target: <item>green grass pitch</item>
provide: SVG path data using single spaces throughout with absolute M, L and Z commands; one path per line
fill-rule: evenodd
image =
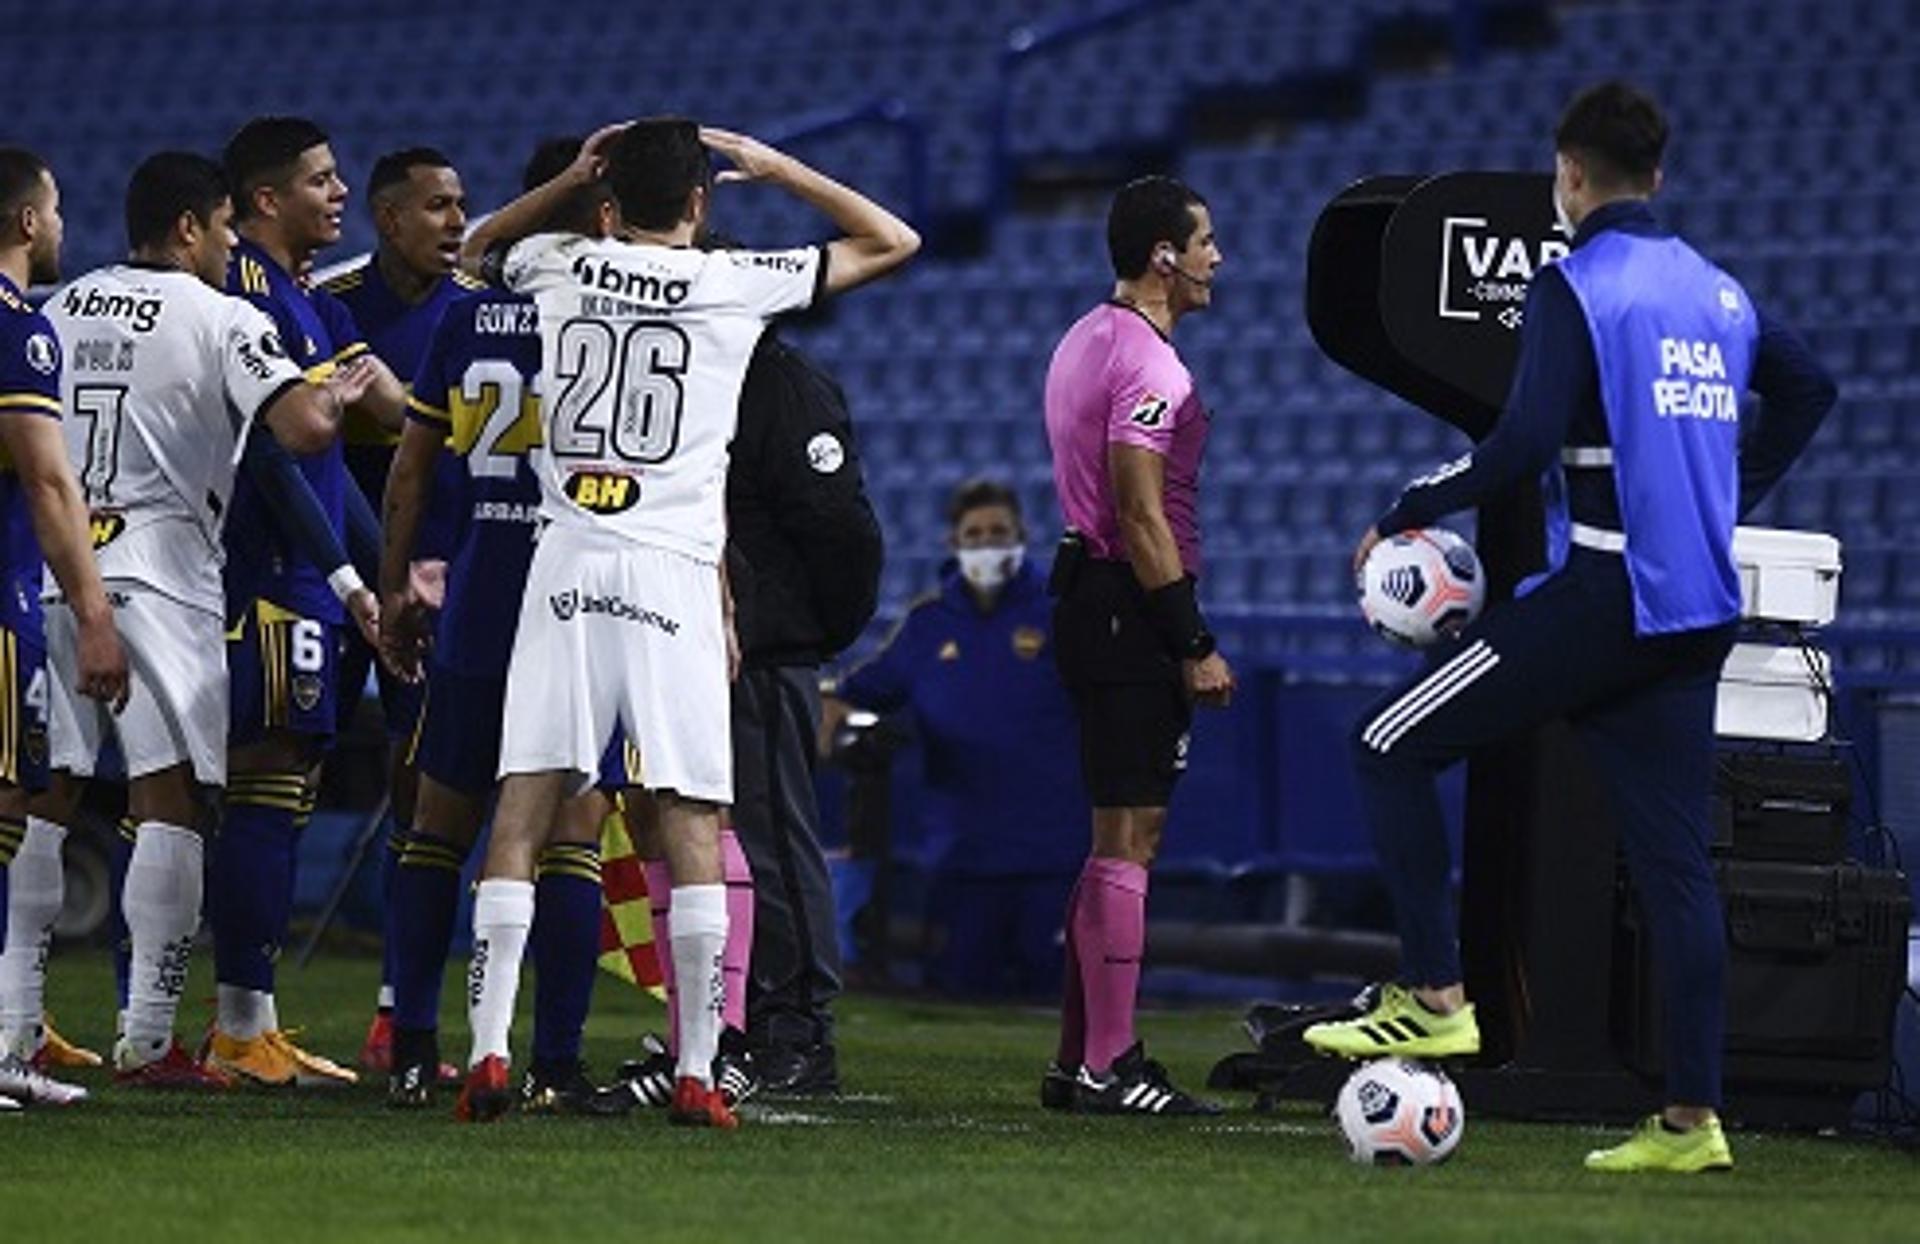
M 841 1059 L 848 1095 L 837 1101 L 756 1102 L 737 1134 L 679 1132 L 656 1111 L 617 1121 L 512 1117 L 493 1127 L 458 1127 L 447 1109 L 404 1115 L 384 1109 L 377 1084 L 337 1093 L 240 1091 L 217 1097 L 137 1095 L 87 1075 L 95 1099 L 71 1111 L 37 1110 L 0 1117 L 0 1242 L 129 1241 L 288 1243 L 312 1240 L 823 1240 L 993 1240 L 1291 1240 L 1742 1241 L 1920 1240 L 1920 1164 L 1912 1154 L 1858 1140 L 1736 1135 L 1737 1172 L 1719 1177 L 1603 1177 L 1579 1170 L 1581 1155 L 1613 1132 L 1501 1123 L 1470 1117 L 1462 1148 L 1450 1165 L 1428 1170 L 1368 1170 L 1347 1163 L 1330 1122 L 1308 1108 L 1256 1116 L 1239 1100 L 1224 1119 L 1192 1122 L 1054 1117 L 1036 1107 L 1037 1075 L 1051 1049 L 1051 1017 L 1039 1011 L 858 998 L 842 1004 Z M 283 972 L 282 1015 L 313 1049 L 346 1060 L 356 1052 L 378 974 L 373 959 L 335 957 Z M 1198 1084 L 1215 1057 L 1245 1044 L 1229 1011 L 1150 1013 L 1142 1033 L 1183 1083 Z M 56 955 L 49 1002 L 69 1035 L 103 1047 L 110 1034 L 111 979 L 102 953 Z M 639 1031 L 661 1026 L 659 1006 L 603 977 L 588 1035 L 588 1057 L 604 1069 L 628 1053 Z M 456 975 L 449 974 L 446 1051 L 457 1058 L 466 1046 Z M 212 992 L 204 954 L 195 960 L 192 997 Z

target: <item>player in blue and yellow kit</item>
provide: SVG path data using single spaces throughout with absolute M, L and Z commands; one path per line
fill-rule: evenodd
M 405 385 L 413 382 L 433 331 L 450 303 L 484 286 L 457 268 L 466 225 L 466 200 L 460 177 L 448 157 L 433 148 L 414 147 L 380 156 L 369 175 L 367 198 L 379 239 L 374 255 L 323 284 L 349 309 L 367 345 Z M 416 771 L 409 758 L 425 683 L 402 680 L 374 661 L 374 649 L 349 633 L 339 681 L 343 707 L 350 712 L 365 685 L 370 665 L 376 674 L 390 751 L 390 815 L 382 858 L 383 899 L 390 897 L 392 873 L 404 845 L 401 831 L 413 821 Z M 458 538 L 465 466 L 451 453 L 440 455 L 433 497 L 415 552 L 416 562 L 443 564 Z M 368 418 L 349 419 L 345 429 L 347 468 L 364 495 L 375 502 L 382 497 L 399 436 Z M 386 947 L 378 1009 L 359 1057 L 363 1068 L 383 1073 L 390 1070 L 394 916 L 389 906 L 385 921 Z
M 62 348 L 51 326 L 25 299 L 28 285 L 57 280 L 62 227 L 57 184 L 45 163 L 29 151 L 0 147 L 0 945 L 6 940 L 9 889 L 21 889 L 23 901 L 58 885 L 61 838 L 50 830 L 35 834 L 24 850 L 28 792 L 46 787 L 48 754 L 41 589 L 44 567 L 50 568 L 79 625 L 79 691 L 117 705 L 125 702 L 128 668 L 92 553 L 86 508 L 68 461 L 60 425 Z M 85 1091 L 48 1080 L 7 1051 L 0 1051 L 0 1102 L 40 1101 L 63 1104 L 85 1098 Z
M 541 489 L 526 456 L 541 440 L 538 380 L 542 362 L 537 310 L 529 297 L 489 289 L 458 298 L 448 307 L 414 376 L 407 420 L 386 492 L 381 588 L 384 644 L 391 664 L 409 670 L 421 665 L 425 622 L 409 588 L 409 569 L 420 550 L 421 521 L 442 493 L 444 446 L 455 456 L 468 513 L 449 563 L 443 608 L 426 662 L 428 691 L 413 752 L 421 777 L 414 821 L 406 835 L 389 902 L 395 1002 L 389 1102 L 406 1107 L 427 1105 L 436 1067 L 440 988 L 453 933 L 461 869 L 478 832 L 496 781 L 507 670 L 535 536 Z M 592 1109 L 592 1093 L 580 1061 L 580 1042 L 596 967 L 600 913 L 598 826 L 611 805 L 604 794 L 590 793 L 568 803 L 564 828 L 540 856 L 533 951 L 538 983 L 534 1061 L 522 1097 L 529 1108 Z M 616 210 L 605 186 L 588 185 L 577 192 L 550 221 L 552 229 L 606 235 Z M 574 157 L 579 141 L 559 139 L 543 146 L 528 169 L 530 185 L 542 184 Z M 626 748 L 617 740 L 602 766 L 601 791 L 627 786 Z
M 232 722 L 227 814 L 210 866 L 209 907 L 216 943 L 218 1015 L 209 1055 L 219 1068 L 264 1084 L 351 1083 L 353 1074 L 292 1044 L 281 1031 L 273 1000 L 273 960 L 286 932 L 291 905 L 296 836 L 311 811 L 315 778 L 338 719 L 337 666 L 348 614 L 370 633 L 377 606 L 351 567 L 322 568 L 302 553 L 274 519 L 256 483 L 243 476 L 227 524 L 229 606 L 239 617 L 229 641 Z M 314 381 L 368 350 L 347 309 L 329 294 L 307 289 L 300 280 L 317 250 L 338 240 L 346 193 L 324 131 L 300 118 L 267 117 L 247 123 L 223 153 L 240 237 L 233 253 L 228 289 L 267 313 L 294 362 Z M 322 453 L 300 456 L 298 464 L 334 531 L 362 544 L 378 544 L 371 514 L 348 475 L 337 443 Z M 376 381 L 355 409 L 390 426 L 398 423 L 405 393 L 388 369 L 376 363 Z

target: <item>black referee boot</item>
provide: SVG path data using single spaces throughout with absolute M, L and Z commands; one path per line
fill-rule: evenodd
M 1074 1110 L 1079 1113 L 1149 1116 L 1181 1116 L 1196 1117 L 1217 1116 L 1223 1112 L 1220 1106 L 1191 1096 L 1173 1085 L 1164 1066 L 1146 1057 L 1142 1043 L 1137 1042 L 1116 1060 L 1106 1075 L 1098 1075 L 1083 1066 L 1076 1077 Z

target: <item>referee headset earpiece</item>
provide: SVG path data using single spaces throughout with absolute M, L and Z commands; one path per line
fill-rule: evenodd
M 1176 276 L 1200 288 L 1208 288 L 1212 283 L 1212 277 L 1197 275 L 1180 266 L 1171 247 L 1163 246 L 1154 251 L 1154 264 L 1163 273 Z

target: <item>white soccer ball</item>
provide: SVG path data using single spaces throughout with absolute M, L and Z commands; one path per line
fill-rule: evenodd
M 1389 641 L 1409 647 L 1425 647 L 1456 633 L 1478 617 L 1485 603 L 1485 575 L 1472 544 L 1447 529 L 1435 527 L 1400 533 L 1376 543 L 1363 564 L 1359 582 L 1361 611 L 1371 627 Z
M 1389 1058 L 1366 1063 L 1351 1074 L 1338 1095 L 1335 1111 L 1353 1162 L 1369 1165 L 1428 1165 L 1445 1161 L 1457 1147 L 1464 1129 L 1464 1106 L 1456 1085 L 1438 1068 L 1410 1060 Z

